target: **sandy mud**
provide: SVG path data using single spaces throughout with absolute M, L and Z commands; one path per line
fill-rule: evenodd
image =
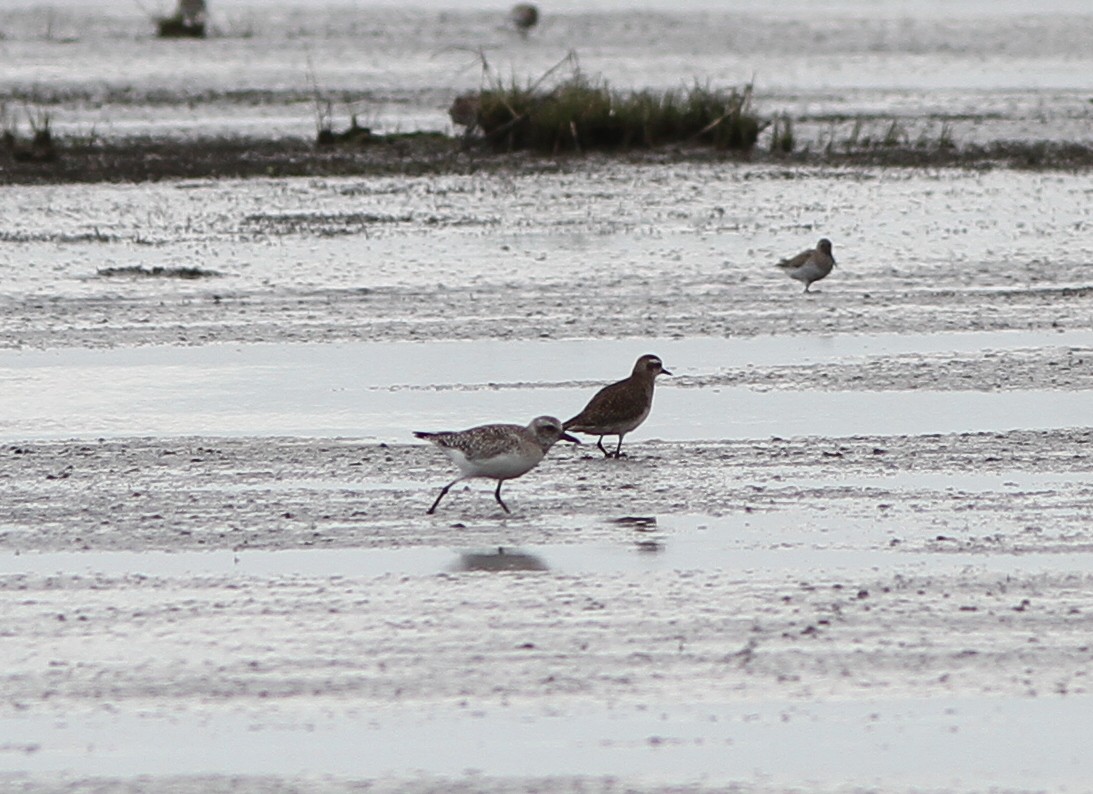
M 508 487 L 512 517 L 502 514 L 483 485 L 454 490 L 434 517 L 423 514 L 449 469 L 430 446 L 284 438 L 162 438 L 7 445 L 0 462 L 6 499 L 0 571 L 5 604 L 3 759 L 8 783 L 27 791 L 80 790 L 90 774 L 107 790 L 125 791 L 135 776 L 170 791 L 341 788 L 368 779 L 382 790 L 720 790 L 733 785 L 755 790 L 868 788 L 882 781 L 885 790 L 977 790 L 982 785 L 1072 788 L 1090 772 L 1086 755 L 1064 737 L 1089 735 L 1091 521 L 1093 510 L 1093 437 L 1088 429 L 1055 431 L 690 443 L 635 439 L 621 462 L 578 449 L 557 449 L 536 471 Z M 1064 731 L 1047 747 L 1032 744 L 1017 724 Z M 923 769 L 921 756 L 950 749 L 937 768 Z
M 29 648 L 6 663 L 5 765 L 23 770 L 7 780 L 62 778 L 74 770 L 100 778 L 219 773 L 244 778 L 243 790 L 260 790 L 271 774 L 290 788 L 329 774 L 335 781 L 401 779 L 403 790 L 431 790 L 420 778 L 503 778 L 505 790 L 535 790 L 533 777 L 558 776 L 563 790 L 576 789 L 574 776 L 593 777 L 592 787 L 675 791 L 679 787 L 840 790 L 880 785 L 893 790 L 978 790 L 980 785 L 1079 788 L 1090 768 L 1076 741 L 1089 729 L 1088 575 L 1040 569 L 1035 560 L 1019 571 L 961 562 L 914 570 L 896 560 L 873 569 L 832 570 L 821 551 L 811 554 L 813 569 L 722 568 L 658 570 L 643 557 L 630 571 L 391 574 L 384 576 L 89 573 L 5 576 L 14 601 L 6 631 L 24 647 L 80 649 L 38 657 Z M 949 746 L 937 767 L 922 767 L 922 757 Z M 1025 733 L 1030 727 L 1059 734 L 1054 742 Z M 790 764 L 778 762 L 787 747 L 796 751 Z
M 4 191 L 6 225 L 0 255 L 9 275 L 0 298 L 0 339 L 18 348 L 359 340 L 643 338 L 1092 328 L 1090 175 L 1016 172 L 808 169 L 683 164 L 637 166 L 599 161 L 576 173 L 502 176 L 175 182 L 149 186 L 12 187 Z M 808 297 L 772 264 L 814 243 L 823 234 L 833 239 L 838 266 Z

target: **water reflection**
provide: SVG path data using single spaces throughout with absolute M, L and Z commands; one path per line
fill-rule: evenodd
M 458 561 L 451 567 L 451 571 L 460 572 L 484 571 L 491 572 L 520 571 L 549 571 L 549 566 L 538 556 L 516 550 L 508 550 L 499 546 L 495 552 L 467 552 L 461 553 Z
M 608 523 L 612 523 L 618 525 L 632 528 L 636 531 L 651 531 L 657 528 L 657 518 L 654 516 L 624 516 L 615 518 L 608 519 Z

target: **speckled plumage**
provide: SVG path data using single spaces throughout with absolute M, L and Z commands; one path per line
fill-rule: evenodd
M 832 253 L 832 245 L 829 239 L 824 238 L 819 240 L 816 248 L 803 251 L 792 258 L 781 260 L 776 266 L 784 269 L 790 277 L 805 284 L 804 292 L 809 292 L 810 284 L 824 278 L 831 272 L 836 263 Z
M 606 457 L 620 457 L 623 437 L 643 423 L 650 413 L 656 376 L 660 374 L 672 375 L 664 367 L 658 356 L 647 354 L 638 359 L 630 376 L 624 380 L 609 385 L 597 392 L 581 412 L 564 423 L 564 429 L 599 437 L 597 445 Z M 609 453 L 601 443 L 604 435 L 618 435 L 618 443 L 614 453 Z
M 489 424 L 461 431 L 423 432 L 415 431 L 414 436 L 429 441 L 445 452 L 460 470 L 461 475 L 443 488 L 428 512 L 433 513 L 450 488 L 460 481 L 478 477 L 494 479 L 498 481 L 494 496 L 506 513 L 511 512 L 499 496 L 503 482 L 523 475 L 535 467 L 559 439 L 579 443 L 577 439 L 565 433 L 560 420 L 549 416 L 539 416 L 526 427 L 512 424 Z

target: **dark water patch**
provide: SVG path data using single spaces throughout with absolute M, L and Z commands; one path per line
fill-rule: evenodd
M 156 266 L 148 267 L 142 266 L 109 267 L 99 269 L 96 275 L 106 278 L 157 278 L 191 280 L 221 277 L 222 273 L 197 267 L 172 267 Z

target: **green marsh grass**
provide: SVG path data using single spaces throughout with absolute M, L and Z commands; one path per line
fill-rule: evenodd
M 770 153 L 782 155 L 790 154 L 795 150 L 796 140 L 793 128 L 793 120 L 786 114 L 782 114 L 773 118 L 770 141 Z
M 752 85 L 739 89 L 721 90 L 699 85 L 682 90 L 621 92 L 611 89 L 606 82 L 591 80 L 578 74 L 546 90 L 534 85 L 496 85 L 479 92 L 477 124 L 486 140 L 497 150 L 529 150 L 551 153 L 655 147 L 667 144 L 696 143 L 721 149 L 747 151 L 753 147 L 764 125 L 751 109 Z

